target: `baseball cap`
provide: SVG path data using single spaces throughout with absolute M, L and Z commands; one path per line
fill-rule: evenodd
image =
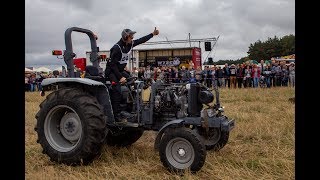
M 122 38 L 124 38 L 129 35 L 132 35 L 136 33 L 136 31 L 132 31 L 131 29 L 124 29 L 121 34 Z

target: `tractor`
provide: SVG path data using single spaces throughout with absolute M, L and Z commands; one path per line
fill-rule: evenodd
M 50 92 L 39 106 L 39 110 L 35 117 L 37 121 L 35 128 L 38 137 L 37 142 L 41 145 L 44 154 L 48 155 L 51 161 L 71 165 L 88 165 L 100 154 L 103 145 L 125 147 L 132 145 L 143 135 L 144 131 L 157 131 L 154 148 L 158 152 L 163 166 L 172 172 L 198 171 L 204 166 L 207 150 L 219 151 L 227 144 L 230 132 L 235 126 L 235 120 L 231 119 L 224 115 L 224 109 L 220 104 L 218 87 L 214 86 L 213 91 L 199 83 L 166 83 L 160 80 L 149 83 L 139 80 L 135 77 L 128 77 L 126 83 L 121 86 L 122 99 L 120 108 L 134 115 L 133 122 L 117 123 L 113 112 L 109 92 L 113 85 L 108 79 L 101 74 L 99 62 L 101 58 L 98 54 L 99 50 L 94 33 L 90 30 L 72 26 L 65 31 L 65 44 L 66 48 L 63 52 L 53 51 L 53 55 L 62 55 L 67 67 L 67 77 L 48 78 L 43 80 L 41 95 L 45 97 L 45 91 Z M 75 66 L 73 61 L 76 55 L 73 51 L 71 36 L 71 32 L 80 32 L 88 35 L 91 43 L 91 50 L 90 60 L 93 65 L 87 65 L 84 77 L 79 77 L 74 70 Z

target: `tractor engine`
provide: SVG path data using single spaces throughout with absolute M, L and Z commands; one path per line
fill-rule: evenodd
M 160 115 L 162 115 L 168 117 L 175 117 L 180 109 L 187 109 L 182 106 L 183 103 L 182 102 L 184 99 L 182 95 L 180 94 L 183 92 L 176 87 L 167 86 L 162 89 L 162 88 L 158 90 L 155 96 L 155 102 L 154 111 Z M 181 114 L 184 114 L 182 111 Z
M 154 111 L 156 114 L 156 116 L 166 117 L 171 118 L 169 117 L 182 118 L 188 116 L 190 117 L 195 116 L 199 116 L 204 104 L 208 104 L 212 102 L 214 98 L 212 92 L 203 88 L 200 84 L 192 83 L 193 84 L 180 85 L 166 86 L 163 88 L 158 89 L 155 96 Z

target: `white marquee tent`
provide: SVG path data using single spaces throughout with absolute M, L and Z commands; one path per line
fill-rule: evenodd
M 43 72 L 47 73 L 52 72 L 52 70 L 43 66 L 44 67 L 40 67 L 34 70 L 37 72 Z
M 34 72 L 34 71 L 28 68 L 25 68 L 25 73 L 30 73 Z
M 57 71 L 62 72 L 62 66 L 59 67 L 53 70 L 59 70 Z

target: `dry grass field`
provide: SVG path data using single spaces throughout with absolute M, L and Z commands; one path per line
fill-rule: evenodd
M 235 119 L 235 127 L 231 132 L 229 141 L 225 147 L 218 152 L 208 151 L 205 164 L 200 171 L 195 174 L 187 173 L 183 176 L 179 176 L 168 172 L 163 166 L 160 160 L 159 155 L 153 148 L 156 132 L 146 131 L 138 141 L 128 148 L 120 148 L 104 146 L 101 156 L 96 158 L 93 163 L 87 166 L 79 166 L 73 167 L 55 163 L 50 161 L 47 155 L 42 154 L 42 149 L 40 145 L 36 143 L 37 137 L 34 127 L 36 123 L 35 115 L 39 109 L 39 104 L 45 99 L 36 92 L 25 92 L 25 179 L 31 180 L 44 179 L 74 180 L 91 179 L 159 179 L 215 179 L 219 180 L 250 179 L 254 180 L 259 179 L 295 179 L 295 104 L 287 100 L 295 95 L 295 89 L 287 87 L 278 87 L 269 89 L 222 89 L 220 93 L 221 104 L 225 107 L 225 114 L 230 118 Z

